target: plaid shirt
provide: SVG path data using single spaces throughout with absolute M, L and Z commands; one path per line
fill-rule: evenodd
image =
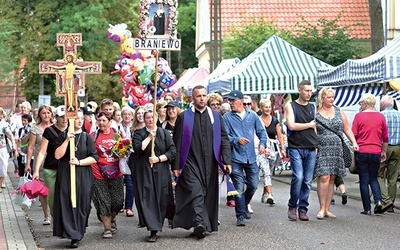
M 388 144 L 391 145 L 400 145 L 400 125 L 399 127 L 400 121 L 400 112 L 396 110 L 391 107 L 386 107 L 382 112 L 386 120 L 387 125 L 388 129 L 389 140 Z

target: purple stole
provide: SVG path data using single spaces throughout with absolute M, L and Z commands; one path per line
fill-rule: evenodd
M 183 125 L 182 138 L 180 160 L 180 170 L 183 171 L 185 167 L 186 160 L 189 152 L 193 132 L 194 122 L 194 107 L 191 107 L 185 111 Z M 212 122 L 214 136 L 213 137 L 213 147 L 214 155 L 221 169 L 223 164 L 221 160 L 221 123 L 218 112 L 214 111 L 207 107 L 206 111 L 210 116 Z M 179 177 L 177 177 L 176 182 L 178 181 Z

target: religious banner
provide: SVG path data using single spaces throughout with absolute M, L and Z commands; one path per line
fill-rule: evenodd
M 140 7 L 140 21 L 139 25 L 140 31 L 139 36 L 144 39 L 155 37 L 162 37 L 172 39 L 177 39 L 177 22 L 178 11 L 177 13 L 178 1 L 176 0 L 142 0 Z

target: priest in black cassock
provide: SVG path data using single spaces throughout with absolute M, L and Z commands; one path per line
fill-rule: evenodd
M 176 122 L 174 133 L 174 140 L 177 152 L 177 156 L 172 165 L 172 169 L 176 178 L 177 185 L 175 189 L 176 203 L 176 208 L 173 223 L 173 228 L 180 227 L 186 229 L 194 228 L 194 234 L 198 239 L 205 238 L 205 232 L 218 231 L 218 202 L 219 198 L 218 171 L 218 167 L 222 167 L 227 173 L 231 173 L 231 149 L 229 140 L 221 117 L 219 113 L 207 107 L 207 90 L 202 86 L 195 86 L 192 91 L 193 105 L 187 110 L 180 114 Z

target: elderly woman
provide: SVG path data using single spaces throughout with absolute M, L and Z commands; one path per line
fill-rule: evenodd
M 386 161 L 386 152 L 388 145 L 388 130 L 385 118 L 382 114 L 374 109 L 376 102 L 376 98 L 372 95 L 367 93 L 363 95 L 359 104 L 360 104 L 362 112 L 356 114 L 352 126 L 352 130 L 360 150 L 355 154 L 355 162 L 358 170 L 360 191 L 363 205 L 363 210 L 360 214 L 371 215 L 371 205 L 369 188 L 371 188 L 373 195 L 375 204 L 374 213 L 379 214 L 383 213 L 390 207 L 386 206 L 383 208 L 382 203 L 380 187 L 377 179 L 380 162 Z
M 262 203 L 273 205 L 275 202 L 272 192 L 272 183 L 271 178 L 274 168 L 280 163 L 281 159 L 286 157 L 285 145 L 280 124 L 277 118 L 271 115 L 272 113 L 272 105 L 271 100 L 263 99 L 259 101 L 261 110 L 262 113 L 260 117 L 266 130 L 269 139 L 270 145 L 270 152 L 269 156 L 262 154 L 257 154 L 257 161 L 263 174 L 264 178 L 264 185 L 263 194 L 261 200 Z
M 207 107 L 208 106 L 212 109 L 218 112 L 220 112 L 220 107 L 223 101 L 222 96 L 217 93 L 212 93 L 208 95 Z
M 1 186 L 0 193 L 2 192 L 2 189 L 6 187 L 4 182 L 7 175 L 7 169 L 9 157 L 9 153 L 7 149 L 7 138 L 9 139 L 11 143 L 10 147 L 11 147 L 13 152 L 16 153 L 17 148 L 15 144 L 15 140 L 10 128 L 9 124 L 5 121 L 6 114 L 4 110 L 5 109 L 0 108 L 0 182 Z
M 25 172 L 31 172 L 31 165 L 32 157 L 33 155 L 35 160 L 38 159 L 38 154 L 39 154 L 42 142 L 42 137 L 45 129 L 49 127 L 53 124 L 54 116 L 53 112 L 50 106 L 44 104 L 39 107 L 38 112 L 36 123 L 31 128 L 29 135 L 29 142 L 27 154 Z M 42 208 L 44 214 L 44 218 L 43 225 L 51 225 L 48 203 L 48 196 L 40 196 L 39 198 Z M 41 164 L 36 167 L 34 172 L 38 174 L 32 176 L 36 179 L 40 177 L 43 178 L 44 176 L 43 164 Z
M 94 141 L 98 156 L 98 162 L 92 165 L 92 170 L 94 178 L 93 198 L 93 202 L 96 208 L 98 214 L 102 221 L 104 228 L 101 238 L 108 239 L 113 237 L 112 233 L 117 232 L 116 218 L 117 214 L 123 207 L 124 196 L 123 175 L 119 169 L 119 157 L 112 153 L 112 147 L 116 143 L 115 134 L 118 133 L 111 128 L 112 115 L 107 112 L 102 111 L 97 116 L 98 130 L 92 133 L 93 141 Z
M 133 208 L 134 192 L 134 188 L 131 173 L 131 172 L 128 166 L 123 169 L 125 188 L 125 204 L 126 216 L 129 217 L 133 217 L 134 213 L 132 209 Z M 122 120 L 120 124 L 121 124 L 121 128 L 124 132 L 125 136 L 125 138 L 132 139 L 131 129 L 132 125 L 132 121 L 134 113 L 133 114 L 133 109 L 128 106 L 124 106 L 121 110 Z M 125 159 L 120 159 L 121 161 L 124 160 L 128 161 L 129 158 Z M 129 162 L 126 162 L 126 167 L 128 163 Z
M 92 170 L 90 166 L 97 162 L 97 152 L 92 139 L 87 133 L 82 131 L 84 116 L 81 110 L 74 122 L 74 133 L 69 133 L 65 132 L 61 134 L 57 141 L 58 146 L 54 153 L 55 157 L 59 161 L 55 186 L 53 234 L 55 236 L 66 237 L 71 239 L 71 248 L 77 248 L 80 241 L 83 239 L 91 209 L 91 202 L 93 186 L 93 177 Z M 76 192 L 76 206 L 74 209 L 70 200 L 71 191 L 70 170 L 70 164 L 75 164 Z M 71 158 L 70 153 L 70 138 L 75 137 L 74 149 L 75 147 L 75 157 Z
M 319 91 L 318 98 L 318 105 L 315 119 L 317 124 L 318 144 L 319 144 L 316 165 L 314 171 L 314 177 L 318 178 L 317 183 L 317 192 L 320 205 L 320 210 L 317 215 L 317 219 L 323 220 L 325 217 L 332 218 L 337 218 L 334 214 L 330 212 L 330 207 L 332 196 L 333 198 L 334 186 L 336 177 L 344 177 L 346 173 L 345 167 L 343 159 L 342 140 L 343 132 L 347 136 L 352 143 L 355 151 L 359 149 L 353 133 L 349 125 L 345 114 L 339 108 L 334 106 L 334 90 L 329 88 L 323 88 Z
M 163 129 L 158 127 L 154 130 L 153 121 L 153 115 L 151 110 L 144 112 L 145 127 L 135 132 L 133 136 L 133 144 L 135 157 L 131 157 L 130 166 L 134 180 L 135 188 L 135 195 L 140 202 L 136 202 L 136 205 L 139 217 L 139 227 L 147 227 L 151 234 L 147 241 L 154 242 L 157 240 L 157 232 L 162 230 L 165 218 L 172 219 L 175 210 L 169 205 L 173 204 L 172 182 L 169 167 L 169 162 L 173 160 L 177 151 L 169 132 Z M 151 141 L 155 139 L 154 155 L 152 155 Z

